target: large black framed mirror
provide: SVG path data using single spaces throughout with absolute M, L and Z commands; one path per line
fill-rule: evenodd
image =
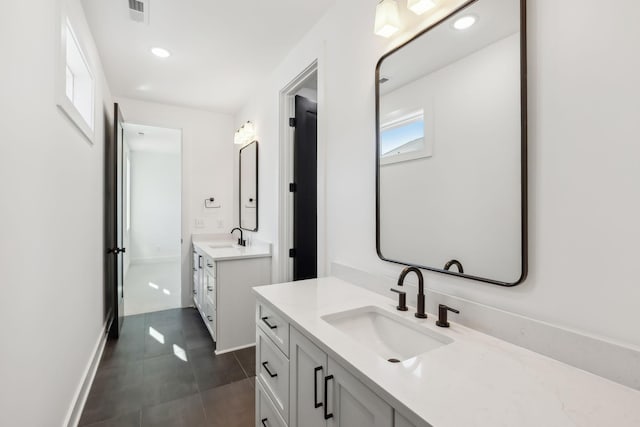
M 258 142 L 254 141 L 240 149 L 239 156 L 239 220 L 240 228 L 249 231 L 258 231 Z
M 503 286 L 514 286 L 525 280 L 527 273 L 527 157 L 526 0 L 473 0 L 465 3 L 449 15 L 382 57 L 376 66 L 376 191 L 376 240 L 378 256 L 383 260 Z

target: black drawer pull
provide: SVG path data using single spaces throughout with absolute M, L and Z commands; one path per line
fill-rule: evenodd
M 261 320 L 271 329 L 276 329 L 277 327 L 277 325 L 273 325 L 268 322 L 268 317 L 262 317 Z
M 319 372 L 323 370 L 323 366 L 319 366 L 314 369 L 314 408 L 318 408 L 323 406 L 323 402 L 318 402 L 317 387 L 318 387 L 317 383 L 318 373 Z
M 330 375 L 325 377 L 324 382 L 324 419 L 327 420 L 334 417 L 332 413 L 328 413 L 328 381 L 334 379 L 334 375 Z
M 267 418 L 265 418 L 261 420 L 261 422 L 264 427 L 268 427 L 267 420 Z
M 272 373 L 269 369 L 267 365 L 268 365 L 268 361 L 266 361 L 262 363 L 262 365 L 266 371 L 270 376 L 272 378 L 277 377 L 277 373 Z

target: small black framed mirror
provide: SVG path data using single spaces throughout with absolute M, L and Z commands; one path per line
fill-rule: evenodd
M 527 93 L 526 70 L 526 0 L 471 0 L 410 40 L 382 57 L 376 66 L 376 240 L 378 256 L 383 260 L 503 286 L 514 286 L 525 280 L 527 273 Z
M 240 228 L 249 231 L 258 231 L 258 211 L 259 207 L 258 200 L 258 141 L 253 141 L 240 149 L 239 156 L 239 220 Z

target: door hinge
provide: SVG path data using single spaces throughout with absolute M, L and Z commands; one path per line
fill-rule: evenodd
M 291 118 L 289 118 L 289 126 L 295 128 L 297 124 L 297 121 L 295 117 Z
M 296 249 L 294 248 L 290 249 L 289 250 L 289 256 L 290 258 L 294 258 L 296 255 Z
M 297 191 L 297 187 L 296 183 L 290 183 L 289 186 L 289 191 L 291 192 L 295 192 Z

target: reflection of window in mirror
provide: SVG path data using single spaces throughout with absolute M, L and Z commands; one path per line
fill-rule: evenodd
M 425 137 L 425 122 L 424 111 L 422 109 L 392 120 L 388 120 L 381 125 L 380 134 L 380 164 L 382 165 L 406 161 L 431 156 L 431 151 Z

